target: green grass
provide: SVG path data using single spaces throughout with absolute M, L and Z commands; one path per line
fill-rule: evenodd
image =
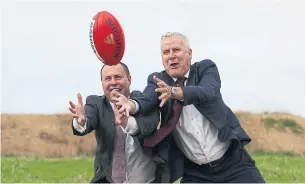
M 267 182 L 277 183 L 282 182 L 305 182 L 305 157 L 298 156 L 294 156 L 286 153 L 275 154 L 271 153 L 257 153 L 252 155 L 255 160 L 257 165 Z
M 265 126 L 267 129 L 274 128 L 281 131 L 286 131 L 284 130 L 289 129 L 293 132 L 297 134 L 303 133 L 304 131 L 303 127 L 296 122 L 295 120 L 282 118 L 278 119 L 272 118 L 264 118 L 260 121 L 263 122 Z
M 1 157 L 1 182 L 17 183 L 20 182 L 24 183 L 29 182 L 35 182 L 39 183 L 46 182 L 59 182 L 64 183 L 69 182 L 73 182 L 77 183 L 82 182 L 90 182 L 93 172 L 93 158 L 82 158 L 74 159 L 70 158 L 62 159 L 49 159 L 41 160 L 33 158 L 11 157 Z
M 46 159 L 44 160 L 40 159 L 16 157 L 2 157 L 1 164 L 1 182 L 5 183 L 32 182 L 39 183 L 43 182 L 54 183 L 58 182 L 65 183 L 69 182 L 80 183 L 89 183 L 93 175 L 93 158 L 80 158 Z M 252 154 L 258 167 L 262 173 L 267 182 L 271 183 L 288 182 L 305 182 L 305 157 L 297 156 L 286 153 L 266 153 L 260 152 Z

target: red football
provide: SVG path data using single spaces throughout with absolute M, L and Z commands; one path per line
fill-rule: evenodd
M 121 60 L 124 54 L 125 50 L 125 38 L 123 30 L 118 20 L 110 13 L 106 11 L 99 11 L 93 18 L 90 25 L 90 30 L 89 34 L 90 42 L 92 48 L 98 59 L 106 65 L 114 65 L 118 64 Z

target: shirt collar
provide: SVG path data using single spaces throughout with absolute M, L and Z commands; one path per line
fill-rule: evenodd
M 183 76 L 187 78 L 188 78 L 190 70 L 190 68 L 185 75 Z M 176 80 L 179 78 L 173 78 L 173 79 L 176 83 Z
M 110 100 L 109 102 L 112 108 L 113 111 L 114 109 L 114 105 Z

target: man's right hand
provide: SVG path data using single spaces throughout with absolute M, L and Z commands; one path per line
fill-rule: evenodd
M 68 108 L 71 112 L 73 117 L 77 119 L 77 123 L 82 126 L 84 126 L 86 120 L 85 115 L 85 111 L 84 106 L 82 101 L 82 97 L 81 94 L 78 93 L 77 96 L 78 102 L 76 106 L 72 101 L 69 101 L 70 107 Z

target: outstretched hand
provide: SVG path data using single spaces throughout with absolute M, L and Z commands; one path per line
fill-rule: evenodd
M 79 93 L 78 92 L 77 97 L 78 102 L 79 103 L 75 104 L 71 101 L 69 101 L 70 107 L 68 108 L 72 114 L 73 117 L 77 119 L 77 123 L 81 125 L 82 126 L 84 125 L 85 121 L 85 111 L 83 103 L 81 94 Z
M 154 81 L 155 81 L 158 86 L 159 87 L 155 89 L 155 92 L 159 92 L 162 94 L 159 96 L 159 100 L 161 100 L 161 102 L 159 106 L 162 107 L 165 103 L 167 100 L 171 98 L 171 87 L 169 86 L 163 81 L 155 76 L 153 76 Z

